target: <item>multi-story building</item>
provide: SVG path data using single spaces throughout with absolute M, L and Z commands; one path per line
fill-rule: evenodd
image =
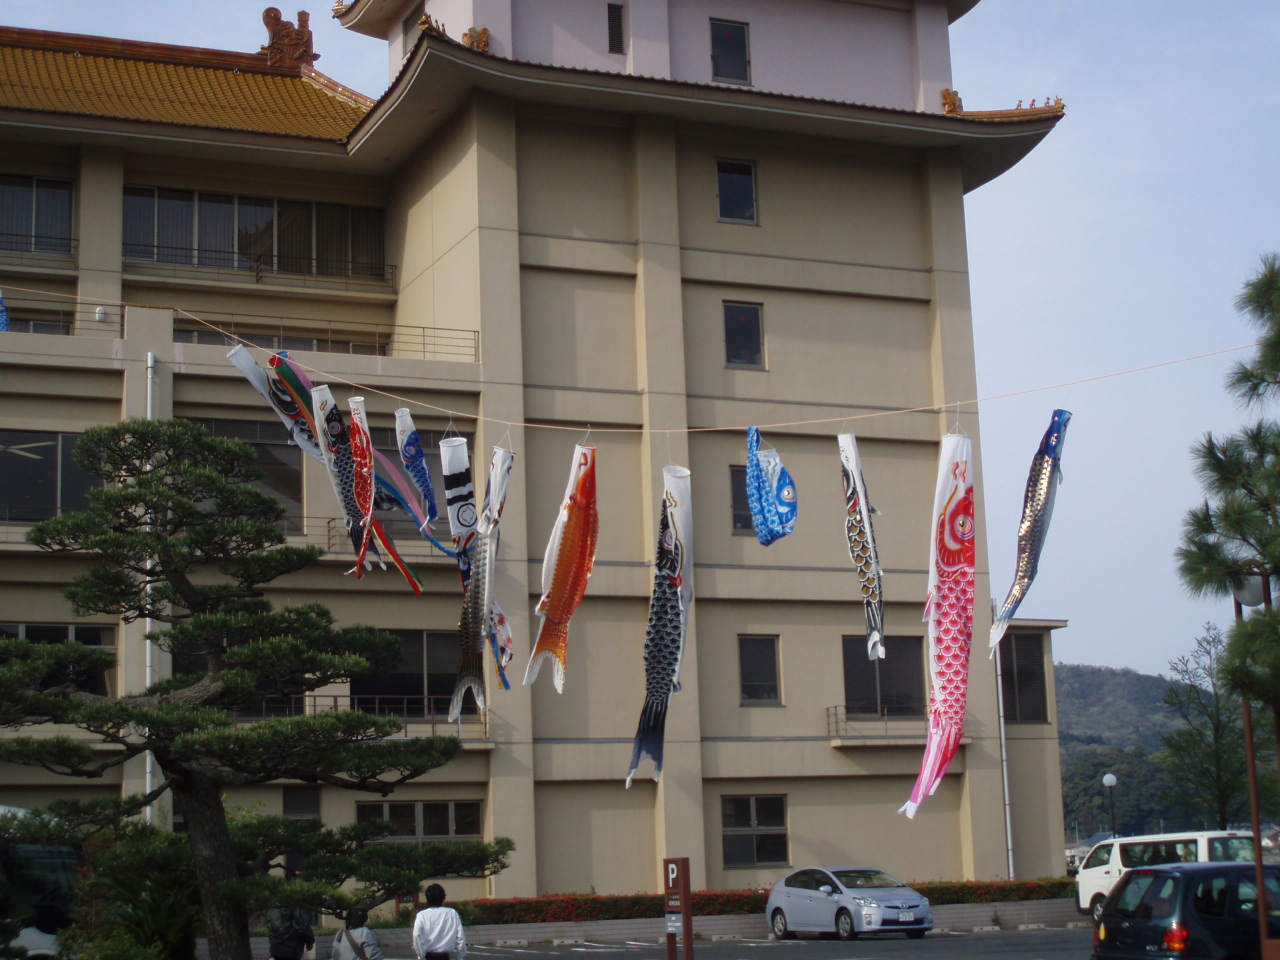
M 75 619 L 60 592 L 80 563 L 26 546 L 25 526 L 80 503 L 85 484 L 67 455 L 79 431 L 126 416 L 183 416 L 255 442 L 294 539 L 331 550 L 312 572 L 274 585 L 275 602 L 325 601 L 343 622 L 370 622 L 402 637 L 399 671 L 272 709 L 375 709 L 404 716 L 406 734 L 458 732 L 464 753 L 386 800 L 295 783 L 241 791 L 232 800 L 334 823 L 391 818 L 402 838 L 508 835 L 519 845 L 510 869 L 494 879 L 453 884 L 452 895 L 655 890 L 663 856 L 689 856 L 694 887 L 739 888 L 770 882 L 791 863 L 873 862 L 909 879 L 1038 876 L 1061 871 L 1061 810 L 1050 636 L 1061 621 L 1020 623 L 995 661 L 973 657 L 966 738 L 949 775 L 912 821 L 899 815 L 921 762 L 928 699 L 923 599 L 939 438 L 958 424 L 980 448 L 963 211 L 964 194 L 1013 166 L 1061 119 L 1061 105 L 967 113 L 951 90 L 948 27 L 974 0 L 557 0 L 360 0 L 334 9 L 343 26 L 387 39 L 393 82 L 376 103 L 313 71 L 308 27 L 270 16 L 269 52 L 252 54 L 0 28 L 0 283 L 12 320 L 0 339 L 0 630 L 115 645 L 119 665 L 100 680 L 103 689 L 134 690 L 171 668 L 163 654 L 147 657 L 140 624 Z M 352 579 L 330 484 L 225 358 L 230 338 L 292 351 L 317 379 L 366 396 L 377 444 L 388 447 L 395 407 L 410 405 L 422 430 L 470 435 L 480 473 L 496 441 L 516 451 L 496 590 L 518 638 L 513 690 L 490 689 L 490 710 L 443 723 L 457 659 L 458 575 L 451 561 L 400 529 L 399 544 L 428 586 L 415 598 L 394 572 Z M 696 590 L 681 681 L 668 718 L 664 775 L 623 786 L 644 689 L 642 657 L 663 466 L 692 468 Z M 597 445 L 601 531 L 595 573 L 571 628 L 565 689 L 519 683 L 535 627 L 543 554 L 577 440 Z M 855 574 L 846 552 L 836 433 L 858 433 L 885 572 L 888 659 L 869 662 Z M 798 532 L 766 549 L 754 539 L 741 478 L 747 424 L 779 448 L 800 492 Z M 139 791 L 147 773 L 131 763 L 113 780 L 79 782 L 24 768 L 2 771 L 0 802 L 32 806 L 74 790 L 86 796 Z M 983 651 L 990 599 L 979 473 L 978 650 Z

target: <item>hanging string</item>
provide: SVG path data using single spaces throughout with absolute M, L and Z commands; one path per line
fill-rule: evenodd
M 1254 342 L 1067 381 L 955 402 L 958 418 L 961 405 L 976 408 L 978 404 L 1016 398 L 1051 391 L 1059 391 L 1085 384 L 1137 374 L 1257 348 L 1261 343 Z M 531 429 L 577 431 L 579 426 L 527 421 L 507 421 L 440 406 L 357 382 L 304 363 L 293 357 L 295 363 L 318 380 L 342 384 L 367 394 L 384 397 L 406 406 L 413 406 L 432 411 L 443 417 L 454 418 Z M 35 288 L 27 288 L 6 283 L 3 289 L 104 305 L 171 310 L 222 335 L 228 340 L 269 354 L 273 352 L 257 345 L 179 307 L 83 296 Z M 947 405 L 929 404 L 915 407 L 876 410 L 858 414 L 756 424 L 762 430 L 826 425 L 908 414 L 943 414 Z M 751 424 L 725 426 L 653 429 L 642 427 L 587 428 L 589 432 L 632 434 L 651 433 L 743 433 Z M 427 377 L 420 379 L 457 382 L 444 377 Z M 50 357 L 59 356 L 54 354 L 35 354 Z

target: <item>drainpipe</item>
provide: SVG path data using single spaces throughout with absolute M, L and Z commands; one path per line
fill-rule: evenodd
M 146 420 L 154 420 L 155 381 L 156 364 L 154 351 L 146 354 Z M 145 684 L 148 690 L 154 681 L 153 645 L 148 639 L 145 643 Z M 155 761 L 152 752 L 148 751 L 145 760 L 145 792 L 149 795 L 154 788 L 155 774 Z M 145 809 L 145 821 L 152 825 L 154 818 L 154 803 L 149 803 Z M 147 617 L 143 626 L 148 635 L 153 629 L 153 621 L 151 617 Z M 146 589 L 149 598 L 151 592 L 151 586 L 149 582 Z
M 1005 716 L 1003 704 L 1003 684 L 1001 658 L 997 649 L 994 657 L 996 670 L 999 737 L 999 746 L 1003 787 L 1005 834 L 1007 856 L 1008 876 L 1009 881 L 1015 879 L 1008 769 L 1008 756 L 1005 729 Z

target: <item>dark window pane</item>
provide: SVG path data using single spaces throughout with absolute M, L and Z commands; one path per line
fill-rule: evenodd
M 320 787 L 312 785 L 287 785 L 282 788 L 282 810 L 284 817 L 299 818 L 320 819 Z
M 237 207 L 237 248 L 239 256 L 238 266 L 243 269 L 260 269 L 270 271 L 274 270 L 274 201 L 266 198 L 239 197 Z
M 156 206 L 154 189 L 143 187 L 126 187 L 124 192 L 123 215 L 123 253 L 125 258 L 140 259 L 154 259 L 156 238 L 155 229 Z
M 762 796 L 755 798 L 755 827 L 785 827 L 785 796 Z
M 348 271 L 350 260 L 350 209 L 343 205 L 319 203 L 316 207 L 316 274 L 343 277 Z M 415 33 L 418 14 L 413 15 Z
M 712 69 L 713 79 L 749 83 L 750 77 L 748 46 L 748 24 L 710 20 Z
M 865 638 L 858 636 L 846 636 L 842 638 L 846 714 L 879 715 L 878 672 L 876 665 L 879 661 L 870 661 L 867 656 Z
M 719 219 L 747 223 L 755 223 L 757 218 L 755 206 L 754 165 L 746 162 L 726 161 L 718 161 L 717 166 L 719 209 Z
M 52 433 L 6 430 L 0 430 L 0 520 L 11 522 L 33 522 L 56 515 L 58 503 L 58 434 Z
M 607 4 L 607 22 L 608 52 L 620 54 L 625 53 L 623 26 L 623 4 Z
M 17 638 L 19 635 L 19 625 L 15 623 L 0 623 L 0 638 Z
M 416 804 L 410 803 L 387 803 L 387 819 L 392 823 L 392 836 L 416 836 Z
M 32 241 L 34 199 L 32 178 L 0 174 L 0 250 L 21 251 L 30 250 Z
M 449 802 L 428 802 L 422 804 L 423 836 L 441 837 L 450 835 L 449 814 Z
M 744 702 L 778 702 L 779 696 L 777 666 L 777 642 L 774 636 L 739 636 L 739 649 L 741 697 Z
M 35 234 L 34 247 L 39 251 L 70 252 L 72 183 L 66 181 L 40 179 L 35 181 Z
M 385 819 L 385 804 L 381 803 L 356 803 L 356 823 L 362 823 L 376 821 L 380 821 Z
M 787 846 L 787 838 L 785 833 L 768 833 L 756 835 L 756 864 L 777 864 L 786 863 L 788 859 Z
M 193 259 L 194 206 L 192 193 L 187 191 L 160 189 L 156 191 L 156 259 L 161 262 L 176 263 L 191 263 Z
M 746 466 L 730 465 L 730 472 L 733 531 L 754 531 L 754 526 L 746 486 Z
M 78 436 L 63 434 L 59 436 L 60 456 L 60 466 L 59 485 L 60 489 L 59 504 L 60 513 L 84 509 L 88 504 L 87 491 L 101 484 L 99 480 L 76 463 L 73 455 Z
M 755 836 L 749 833 L 739 834 L 731 834 L 725 833 L 723 837 L 723 855 L 725 867 L 750 866 L 755 863 Z
M 278 269 L 283 272 L 296 273 L 312 273 L 312 204 L 306 202 L 279 200 L 277 204 L 277 237 Z
M 263 474 L 260 479 L 253 481 L 252 486 L 273 497 L 285 507 L 285 532 L 290 533 L 301 533 L 303 529 L 303 484 L 301 448 L 292 445 L 255 443 L 254 447 L 258 455 L 257 465 Z
M 725 302 L 723 307 L 726 360 L 727 364 L 757 367 L 762 366 L 762 338 L 761 305 L 753 304 Z
M 203 266 L 232 268 L 235 264 L 235 201 L 232 195 L 200 193 L 198 205 L 198 262 Z
M 74 632 L 74 638 L 77 642 L 88 645 L 107 645 L 114 643 L 114 633 L 113 628 L 109 627 L 85 625 L 76 625 Z
M 351 276 L 382 278 L 385 272 L 385 218 L 383 209 L 366 207 L 352 207 L 351 212 Z
M 454 833 L 458 836 L 481 836 L 481 803 L 471 801 L 459 801 L 454 803 Z
M 456 632 L 431 631 L 427 635 L 426 692 L 437 708 L 442 708 L 451 696 L 456 683 L 460 659 L 460 648 Z M 463 709 L 464 713 L 473 713 L 476 709 L 472 698 L 465 698 Z
M 923 661 L 923 640 L 919 638 L 901 637 L 893 637 L 885 639 L 886 657 L 876 661 L 880 675 L 881 710 L 892 716 L 919 716 L 925 713 Z
M 1047 723 L 1047 691 L 1043 653 L 1043 637 L 1038 635 L 1012 634 L 1003 639 L 999 649 L 1006 721 L 1016 723 Z
M 70 629 L 68 625 L 35 624 L 27 624 L 25 631 L 26 639 L 36 643 L 52 643 L 68 641 Z
M 724 829 L 750 828 L 752 824 L 751 797 L 722 797 L 722 816 Z

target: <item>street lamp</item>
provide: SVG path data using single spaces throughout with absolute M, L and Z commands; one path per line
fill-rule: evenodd
M 1114 789 L 1117 783 L 1117 778 L 1113 773 L 1108 773 L 1103 776 L 1102 781 L 1103 786 L 1107 789 L 1110 806 L 1110 819 L 1111 829 L 1113 836 L 1118 836 L 1116 825 L 1114 801 Z

